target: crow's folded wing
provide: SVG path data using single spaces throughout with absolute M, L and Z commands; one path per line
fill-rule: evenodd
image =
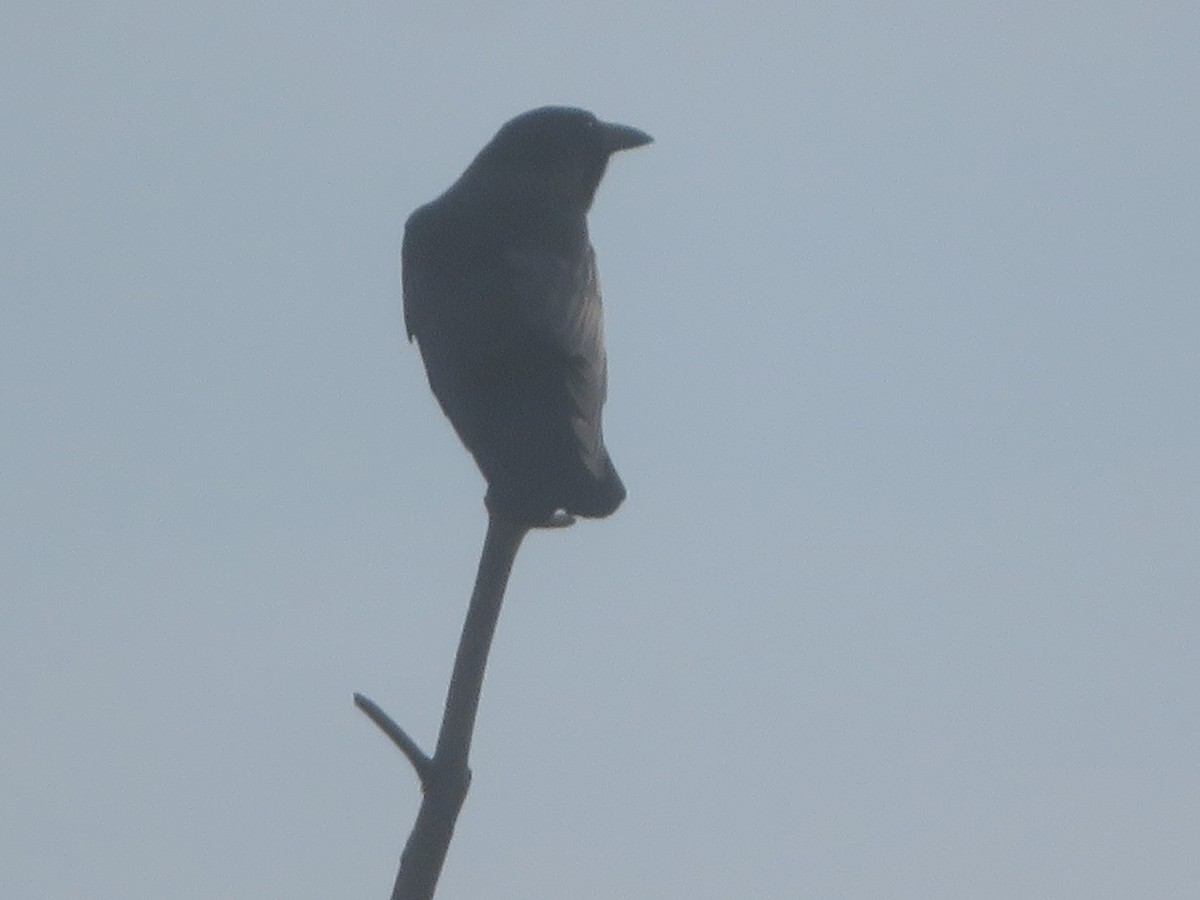
M 480 410 L 477 403 L 510 401 L 526 420 L 535 406 L 547 420 L 539 424 L 568 429 L 583 464 L 597 475 L 607 466 L 601 431 L 601 411 L 605 398 L 606 365 L 603 332 L 603 311 L 593 251 L 584 237 L 576 252 L 565 254 L 524 247 L 503 247 L 499 241 L 478 241 L 446 227 L 436 203 L 415 212 L 406 227 L 402 256 L 405 324 L 409 335 L 419 342 L 433 389 L 464 440 L 476 455 L 484 448 L 472 445 L 475 421 L 485 416 L 491 421 L 497 410 Z
M 599 440 L 600 415 L 606 392 L 606 362 L 602 300 L 593 251 L 587 244 L 574 259 L 537 251 L 513 250 L 504 255 L 513 279 L 513 294 L 520 317 L 539 341 L 545 342 L 561 355 L 575 416 L 581 420 L 579 424 L 592 423 L 595 434 L 590 439 Z

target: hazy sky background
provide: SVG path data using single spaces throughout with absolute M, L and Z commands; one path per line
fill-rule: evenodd
M 447 186 L 506 118 L 544 102 L 576 104 L 653 133 L 656 144 L 615 158 L 591 216 L 606 294 L 611 382 L 605 432 L 630 497 L 613 519 L 531 536 L 518 560 L 490 665 L 473 754 L 474 776 L 439 898 L 1176 898 L 1200 895 L 1200 412 L 1200 9 L 1193 3 L 363 3 L 18 3 L 0 15 L 0 896 L 14 900 L 386 897 L 420 797 L 410 767 L 350 702 L 362 690 L 431 747 L 484 528 L 481 479 L 436 406 L 401 324 L 397 255 L 404 217 Z

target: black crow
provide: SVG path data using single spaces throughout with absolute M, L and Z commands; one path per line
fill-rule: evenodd
M 485 503 L 491 513 L 532 527 L 568 523 L 571 515 L 605 517 L 618 507 L 627 494 L 602 441 L 601 414 L 607 388 L 601 293 L 585 218 L 612 152 L 648 144 L 652 137 L 635 128 L 603 122 L 587 111 L 563 107 L 544 107 L 522 114 L 504 125 L 445 194 L 416 210 L 406 222 L 402 253 L 404 315 L 409 338 L 417 340 L 433 393 L 489 483 Z

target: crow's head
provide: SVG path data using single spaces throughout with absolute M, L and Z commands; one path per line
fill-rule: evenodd
M 523 191 L 548 192 L 562 200 L 588 208 L 605 170 L 609 156 L 614 152 L 647 144 L 653 139 L 641 130 L 628 126 L 604 122 L 588 111 L 569 107 L 546 106 L 524 113 L 507 122 L 478 155 L 468 171 L 489 177 L 506 177 Z

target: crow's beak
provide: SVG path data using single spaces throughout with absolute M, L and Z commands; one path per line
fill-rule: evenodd
M 638 147 L 652 142 L 654 138 L 639 129 L 629 126 L 612 123 L 603 123 L 604 135 L 604 147 L 609 154 L 622 150 Z

